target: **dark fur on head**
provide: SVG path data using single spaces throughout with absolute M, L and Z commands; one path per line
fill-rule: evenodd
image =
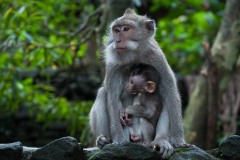
M 132 71 L 130 76 L 133 77 L 131 76 L 142 75 L 145 79 L 147 81 L 151 81 L 156 83 L 157 86 L 160 80 L 160 76 L 157 74 L 159 74 L 157 70 L 153 67 L 149 65 L 143 64 L 136 64 L 134 65 L 133 65 L 131 69 Z

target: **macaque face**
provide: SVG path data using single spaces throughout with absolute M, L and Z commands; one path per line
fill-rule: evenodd
M 146 81 L 144 77 L 140 75 L 137 75 L 130 77 L 129 81 L 127 85 L 127 89 L 128 93 L 135 95 L 141 92 L 144 92 L 145 90 L 146 85 Z
M 136 76 L 131 76 L 127 85 L 127 92 L 131 94 L 136 95 L 139 93 L 144 93 L 142 92 L 149 93 L 153 93 L 155 91 L 156 87 L 156 83 L 151 81 L 146 81 L 145 77 L 142 75 L 134 75 Z
M 131 50 L 136 50 L 138 46 L 139 45 L 135 42 L 131 40 L 134 35 L 136 29 L 132 26 L 128 24 L 122 23 L 121 25 L 121 23 L 112 27 L 112 31 L 114 39 L 114 48 L 117 54 L 127 53 L 126 52 L 126 51 Z
M 148 17 L 139 16 L 131 11 L 129 9 L 129 11 L 125 13 L 122 17 L 117 18 L 116 20 L 111 23 L 109 32 L 106 40 L 105 47 L 105 59 L 107 64 L 122 65 L 132 63 L 139 59 L 139 54 L 141 50 L 148 48 L 143 46 L 143 44 L 146 44 L 149 40 L 149 39 L 153 37 L 155 32 L 155 23 L 154 21 L 147 18 Z M 145 53 L 147 52 L 142 52 Z

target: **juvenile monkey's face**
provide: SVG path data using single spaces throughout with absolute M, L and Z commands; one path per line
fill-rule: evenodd
M 140 75 L 136 75 L 131 77 L 130 78 L 127 85 L 127 89 L 128 93 L 135 95 L 139 94 L 137 93 L 145 92 L 146 81 L 144 77 Z

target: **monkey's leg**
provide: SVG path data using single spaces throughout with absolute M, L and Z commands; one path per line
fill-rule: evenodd
M 96 145 L 100 148 L 102 148 L 107 144 L 111 143 L 110 129 L 109 118 L 107 110 L 107 95 L 106 91 L 104 87 L 101 87 L 98 92 L 97 95 L 96 99 L 94 103 L 90 112 L 90 128 L 94 136 L 97 137 L 96 141 Z
M 173 153 L 174 149 L 170 143 L 169 140 L 169 134 L 168 136 L 169 130 L 169 117 L 167 109 L 163 108 L 162 113 L 161 111 L 160 117 L 157 124 L 156 130 L 156 134 L 154 139 L 155 140 L 150 143 L 150 147 L 155 148 L 159 148 L 159 152 L 162 154 L 162 158 L 165 159 L 167 158 Z
M 149 142 L 152 142 L 155 134 L 155 130 L 153 125 L 148 120 L 144 118 L 140 118 L 140 128 L 142 132 L 143 141 L 143 145 L 146 146 L 147 146 L 151 143 Z
M 126 141 L 129 142 L 130 142 L 130 131 L 128 126 L 124 126 L 123 130 L 124 132 L 124 137 L 126 137 Z
M 163 102 L 163 110 L 167 110 L 167 112 L 169 119 L 169 132 L 168 132 L 170 137 L 169 142 L 175 147 L 185 146 L 184 134 L 182 118 L 181 103 L 180 95 L 179 95 L 177 87 L 176 79 L 172 70 L 168 67 L 167 66 L 169 65 L 162 66 L 161 67 L 161 68 L 160 75 L 165 78 L 163 78 L 162 83 L 158 86 L 160 86 L 160 91 Z M 161 63 L 163 64 L 167 64 L 167 62 L 165 63 Z
M 173 111 L 173 108 L 168 108 L 168 112 L 170 125 L 170 135 L 171 135 L 170 139 L 170 143 L 171 143 L 173 147 L 180 148 L 190 147 L 192 145 L 187 144 L 184 139 L 184 134 L 182 118 L 181 106 L 177 106 L 179 107 L 175 107 L 175 111 Z

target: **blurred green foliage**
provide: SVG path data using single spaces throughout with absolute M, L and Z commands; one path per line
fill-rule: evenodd
M 43 121 L 47 124 L 51 124 L 52 121 L 65 121 L 68 125 L 69 132 L 72 136 L 78 131 L 82 131 L 82 137 L 87 137 L 87 128 L 88 114 L 93 101 L 70 101 L 63 97 L 58 97 L 54 94 L 55 88 L 48 83 L 40 84 L 34 82 L 34 78 L 30 76 L 22 78 L 21 75 L 24 71 L 38 71 L 46 69 L 56 70 L 60 68 L 67 68 L 73 66 L 76 60 L 83 58 L 87 49 L 86 43 L 82 43 L 82 38 L 88 33 L 88 29 L 80 36 L 74 33 L 79 25 L 84 23 L 86 15 L 91 14 L 96 8 L 96 4 L 92 5 L 92 1 L 82 0 L 68 1 L 70 0 L 26 0 L 22 1 L 18 0 L 0 0 L 0 99 L 0 111 L 16 112 L 20 107 L 25 107 L 31 115 L 36 116 L 36 120 Z M 175 0 L 171 1 L 165 0 L 152 0 L 149 12 L 153 13 L 162 10 L 167 10 L 166 14 L 159 19 L 157 23 L 158 28 L 156 37 L 158 41 L 165 53 L 171 66 L 178 72 L 184 74 L 190 73 L 198 71 L 204 60 L 204 51 L 201 43 L 205 40 L 212 42 L 218 29 L 222 17 L 223 3 L 218 1 L 212 0 L 205 1 L 197 0 L 187 0 L 183 1 Z M 97 24 L 97 20 L 95 20 L 95 25 Z M 140 5 L 140 1 L 136 1 Z
M 70 135 L 74 135 L 78 131 L 82 131 L 86 130 L 86 125 L 88 121 L 88 114 L 93 102 L 91 101 L 70 102 L 65 97 L 56 97 L 54 93 L 55 89 L 47 83 L 45 84 L 35 84 L 33 77 L 21 77 L 24 71 L 28 71 L 37 72 L 43 69 L 49 69 L 56 70 L 59 68 L 66 68 L 71 66 L 77 58 L 82 58 L 86 50 L 86 44 L 80 44 L 81 37 L 68 34 L 75 31 L 79 24 L 83 23 L 84 18 L 80 16 L 90 14 L 94 8 L 87 0 L 76 1 L 62 0 L 57 1 L 51 0 L 37 1 L 39 0 L 27 0 L 23 1 L 15 0 L 1 0 L 0 11 L 0 112 L 5 111 L 14 112 L 23 107 L 27 108 L 30 114 L 40 121 L 44 121 L 46 125 L 51 125 L 53 121 L 66 121 Z
M 201 1 L 203 0 L 187 0 L 183 1 L 175 0 L 170 1 L 166 0 L 153 0 L 153 4 L 150 9 L 151 12 L 154 12 L 168 9 L 166 15 L 158 20 L 157 28 L 158 27 L 156 39 L 157 39 L 161 47 L 166 55 L 169 62 L 176 72 L 183 74 L 196 73 L 198 72 L 204 61 L 205 55 L 203 46 L 203 42 L 206 41 L 210 42 L 212 44 L 220 25 L 221 20 L 223 15 L 224 2 L 213 0 Z

